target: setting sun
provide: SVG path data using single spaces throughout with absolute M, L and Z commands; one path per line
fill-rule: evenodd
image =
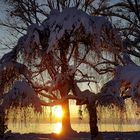
M 54 109 L 54 113 L 55 117 L 60 118 L 62 118 L 63 114 L 63 112 L 61 106 L 58 106 Z
M 62 123 L 59 122 L 55 124 L 55 127 L 54 130 L 55 128 L 54 132 L 58 134 L 60 134 L 62 127 Z

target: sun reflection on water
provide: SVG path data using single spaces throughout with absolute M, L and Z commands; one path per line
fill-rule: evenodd
M 55 124 L 54 128 L 54 132 L 58 134 L 61 132 L 62 127 L 62 123 L 60 122 L 59 122 Z

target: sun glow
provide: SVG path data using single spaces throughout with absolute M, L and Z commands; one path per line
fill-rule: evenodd
M 60 134 L 62 127 L 62 123 L 59 122 L 55 124 L 54 132 L 58 134 Z
M 61 121 L 63 116 L 63 114 L 62 107 L 60 106 L 56 106 L 52 108 L 53 114 L 57 123 L 55 123 L 54 129 L 54 133 L 59 134 L 61 133 L 62 125 Z
M 61 106 L 57 106 L 54 110 L 54 114 L 56 118 L 60 118 L 58 119 L 62 118 L 63 114 L 62 107 Z

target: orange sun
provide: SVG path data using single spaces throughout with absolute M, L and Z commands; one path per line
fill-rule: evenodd
M 59 122 L 55 124 L 54 132 L 57 134 L 60 134 L 62 129 L 62 123 Z
M 63 117 L 63 113 L 62 108 L 61 106 L 57 106 L 54 110 L 54 114 L 56 118 L 60 118 L 59 119 Z
M 62 107 L 60 106 L 56 106 L 53 110 L 54 115 L 56 118 L 58 122 L 55 124 L 54 132 L 58 134 L 62 133 L 61 132 L 62 127 L 62 123 L 58 121 L 62 121 L 61 120 L 63 116 L 63 114 Z

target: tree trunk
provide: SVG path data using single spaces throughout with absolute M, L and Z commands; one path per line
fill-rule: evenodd
M 62 134 L 66 135 L 68 134 L 72 134 L 70 133 L 74 132 L 71 127 L 70 116 L 69 101 L 67 100 L 63 102 L 62 105 L 63 116 L 62 119 Z M 69 42 L 67 39 L 65 43 L 64 42 L 59 44 L 61 46 L 60 50 L 60 54 L 61 64 L 62 62 L 61 67 L 61 74 L 66 75 L 66 73 L 68 73 L 69 67 L 68 68 L 69 63 L 67 59 L 67 54 L 68 50 Z M 65 77 L 63 78 L 66 80 L 62 81 L 61 81 L 63 86 L 61 87 L 60 92 L 62 98 L 66 96 L 67 96 L 70 91 L 71 87 L 71 82 L 69 81 L 69 77 Z M 68 76 L 70 75 L 67 75 Z
M 97 111 L 95 105 L 89 105 L 88 103 L 87 107 L 89 115 L 89 120 L 90 130 L 91 136 L 91 140 L 93 140 L 97 137 L 98 133 L 97 119 Z
M 66 135 L 72 133 L 72 131 L 70 119 L 70 113 L 69 106 L 69 102 L 67 99 L 64 103 L 63 101 L 62 108 L 63 113 L 62 122 L 62 134 L 65 134 L 63 135 L 67 134 Z

